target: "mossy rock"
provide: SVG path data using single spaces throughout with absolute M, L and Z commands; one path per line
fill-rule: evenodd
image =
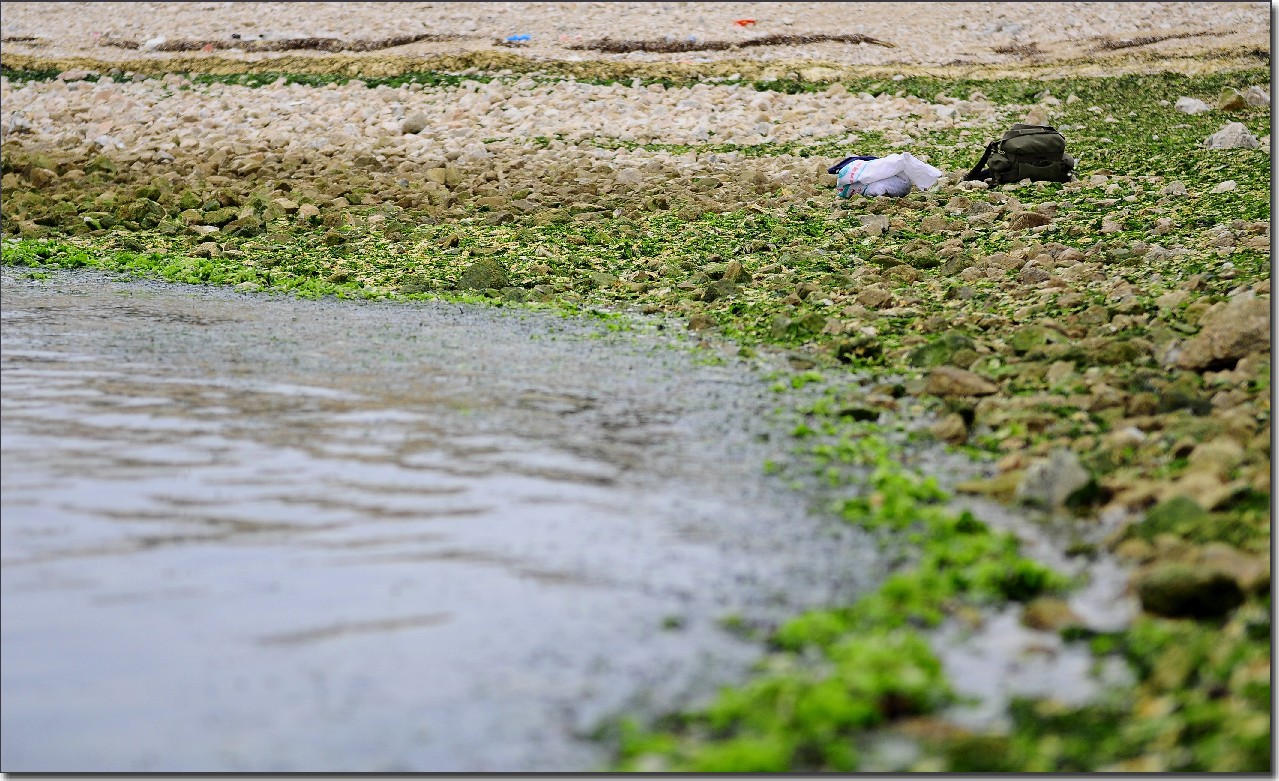
M 860 335 L 849 339 L 843 339 L 836 342 L 834 346 L 834 355 L 841 363 L 851 363 L 855 361 L 872 361 L 882 357 L 882 346 L 878 340 L 872 337 L 864 335 Z
M 98 211 L 89 211 L 80 216 L 86 226 L 93 230 L 104 230 L 113 227 L 117 221 L 114 215 L 108 212 Z
M 206 211 L 203 216 L 203 224 L 212 225 L 220 227 L 227 225 L 237 219 L 238 211 L 232 208 L 220 208 L 210 211 Z
M 153 185 L 144 185 L 135 189 L 134 194 L 135 199 L 148 199 L 154 201 L 159 202 L 163 194 L 160 188 Z
M 38 224 L 51 227 L 76 225 L 83 226 L 83 222 L 79 217 L 78 211 L 72 204 L 65 202 L 56 202 L 47 206 L 42 213 L 35 216 L 34 221 Z M 164 216 L 161 209 L 160 217 Z
M 105 155 L 98 155 L 86 165 L 84 171 L 88 174 L 97 172 L 108 173 L 114 173 L 118 170 L 115 162 Z
M 223 230 L 230 235 L 243 238 L 250 238 L 261 234 L 265 228 L 263 221 L 255 215 L 250 215 L 235 220 L 226 225 Z
M 738 292 L 738 286 L 728 280 L 722 279 L 711 281 L 704 289 L 700 297 L 702 301 L 711 302 L 721 298 L 729 298 Z
M 1162 502 L 1151 509 L 1142 521 L 1130 527 L 1125 536 L 1138 537 L 1150 541 L 1159 534 L 1168 533 L 1183 537 L 1190 535 L 1197 528 L 1209 520 L 1209 513 L 1193 500 L 1184 496 L 1177 496 Z
M 1163 388 L 1159 394 L 1157 411 L 1162 413 L 1171 412 L 1181 409 L 1188 409 L 1198 415 L 1206 414 L 1212 410 L 1211 401 L 1205 397 L 1200 388 L 1197 379 L 1184 375 Z
M 587 274 L 584 286 L 590 288 L 608 288 L 614 286 L 618 281 L 618 277 L 610 273 L 597 271 Z
M 942 749 L 948 760 L 950 772 L 959 773 L 1011 772 L 1021 770 L 1014 759 L 1010 739 L 1006 736 L 990 734 L 955 735 L 946 741 Z
M 811 312 L 800 317 L 791 320 L 789 326 L 789 330 L 792 334 L 800 336 L 809 336 L 817 334 L 824 328 L 826 321 L 826 316 L 816 312 Z
M 200 198 L 193 192 L 187 189 L 178 199 L 176 205 L 179 211 L 194 210 L 198 210 L 202 204 Z
M 1033 325 L 1024 327 L 1016 331 L 1008 341 L 1009 346 L 1019 355 L 1023 355 L 1048 343 L 1051 339 L 1049 330 L 1042 327 Z
M 428 277 L 421 274 L 409 274 L 401 278 L 397 286 L 400 293 L 405 294 L 414 294 L 430 292 L 434 289 L 434 282 Z
M 1236 580 L 1226 573 L 1180 563 L 1158 564 L 1137 578 L 1136 587 L 1143 609 L 1151 613 L 1169 617 L 1210 618 L 1223 616 L 1244 602 L 1244 595 Z
M 501 289 L 509 286 L 509 274 L 503 265 L 495 259 L 490 257 L 484 257 L 478 259 L 465 269 L 458 278 L 457 287 L 464 290 L 474 290 Z
M 42 238 L 48 234 L 48 230 L 44 227 L 32 221 L 23 221 L 18 223 L 18 232 L 21 237 L 30 239 L 35 238 Z
M 122 249 L 134 252 L 144 252 L 148 250 L 146 243 L 136 236 L 127 234 L 118 237 L 117 242 L 118 246 Z
M 964 334 L 952 331 L 946 333 L 934 340 L 911 351 L 908 357 L 909 365 L 920 368 L 929 368 L 949 364 L 957 354 L 967 351 L 976 356 L 974 342 Z
M 1106 340 L 1101 344 L 1092 346 L 1084 353 L 1084 359 L 1094 365 L 1121 365 L 1131 363 L 1149 355 L 1150 351 L 1147 345 L 1131 340 Z
M 949 277 L 957 274 L 972 265 L 974 259 L 969 255 L 965 254 L 949 258 L 940 265 L 938 271 L 941 275 Z

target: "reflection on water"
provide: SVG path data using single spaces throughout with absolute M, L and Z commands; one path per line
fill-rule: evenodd
M 878 569 L 852 531 L 807 516 L 800 500 L 759 477 L 768 400 L 741 370 L 702 365 L 651 336 L 615 337 L 555 318 L 456 307 L 294 301 L 64 274 L 40 283 L 5 269 L 3 296 L 0 571 L 3 587 L 3 764 L 6 771 L 207 771 L 570 770 L 596 767 L 602 756 L 581 735 L 619 707 L 664 707 L 740 675 L 760 651 L 717 627 L 727 613 L 779 614 L 855 593 Z

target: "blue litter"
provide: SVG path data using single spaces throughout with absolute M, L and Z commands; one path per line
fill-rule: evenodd
M 531 35 L 527 34 L 519 34 L 517 35 L 512 35 L 505 39 L 508 42 L 518 42 L 527 41 L 531 39 Z

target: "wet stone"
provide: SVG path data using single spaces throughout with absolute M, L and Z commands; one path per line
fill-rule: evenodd
M 504 266 L 497 259 L 487 257 L 478 259 L 465 269 L 460 276 L 457 283 L 458 288 L 466 290 L 483 290 L 491 288 L 502 288 L 508 286 L 509 275 Z
M 928 376 L 923 392 L 929 395 L 944 397 L 983 396 L 998 393 L 998 387 L 974 372 L 949 366 L 940 366 L 933 369 Z
M 1135 584 L 1143 609 L 1153 614 L 1171 617 L 1207 618 L 1223 615 L 1243 603 L 1244 595 L 1237 582 L 1225 573 L 1181 563 L 1165 563 L 1152 566 L 1137 577 Z
M 1017 488 L 1016 497 L 1019 501 L 1048 509 L 1064 507 L 1076 492 L 1086 488 L 1093 479 L 1082 464 L 1077 454 L 1070 450 L 1060 448 L 1053 451 L 1048 458 L 1040 460 L 1029 467 Z

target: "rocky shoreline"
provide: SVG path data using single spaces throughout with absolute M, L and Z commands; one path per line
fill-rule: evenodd
M 1239 769 L 1251 763 L 1266 660 L 1270 585 L 1270 129 L 1268 76 L 1242 59 L 1183 75 L 1163 66 L 1191 48 L 1254 41 L 1265 26 L 1238 24 L 1230 39 L 1181 34 L 1211 11 L 1258 16 L 1255 7 L 1180 4 L 1155 55 L 1133 75 L 1097 77 L 1107 54 L 1076 68 L 1067 56 L 988 54 L 972 62 L 995 69 L 1025 55 L 1043 78 L 922 74 L 899 49 L 931 53 L 926 36 L 954 32 L 929 5 L 906 48 L 901 26 L 849 28 L 899 45 L 819 43 L 775 62 L 765 46 L 699 53 L 590 54 L 591 75 L 567 76 L 565 62 L 490 43 L 481 54 L 509 67 L 482 68 L 456 39 L 404 45 L 448 48 L 468 69 L 419 71 L 422 53 L 350 55 L 335 75 L 331 53 L 202 53 L 78 46 L 6 49 L 1 80 L 5 264 L 82 264 L 310 295 L 484 297 L 493 301 L 664 315 L 712 342 L 786 351 L 796 372 L 859 377 L 812 417 L 811 428 L 932 416 L 931 435 L 985 464 L 985 475 L 956 490 L 1094 526 L 1072 554 L 1087 558 L 1103 545 L 1134 569 L 1130 588 L 1146 612 L 1126 633 L 1090 629 L 1053 598 L 1026 607 L 1024 623 L 1126 650 L 1143 676 L 1136 709 L 1167 746 L 1133 756 L 1138 738 L 1120 748 L 1111 769 Z M 1024 118 L 1061 128 L 1080 164 L 1078 181 L 985 187 L 959 181 L 987 140 Z M 936 189 L 899 200 L 838 200 L 825 168 L 847 154 L 904 151 L 947 172 Z M 28 36 L 46 11 L 5 9 L 5 36 Z M 1198 749 L 1187 719 L 1211 721 L 1218 742 Z M 101 59 L 62 73 L 16 70 L 91 56 Z M 748 51 L 756 71 L 704 75 Z M 167 33 L 122 23 L 105 31 L 124 40 Z M 815 35 L 814 10 L 796 3 L 796 26 Z M 1100 7 L 1140 21 L 1147 6 Z M 200 57 L 219 57 L 216 74 L 194 68 Z M 1023 762 L 1048 761 L 1039 742 Z M 1030 14 L 1031 6 L 997 6 L 1005 14 Z M 215 34 L 192 20 L 192 40 Z

